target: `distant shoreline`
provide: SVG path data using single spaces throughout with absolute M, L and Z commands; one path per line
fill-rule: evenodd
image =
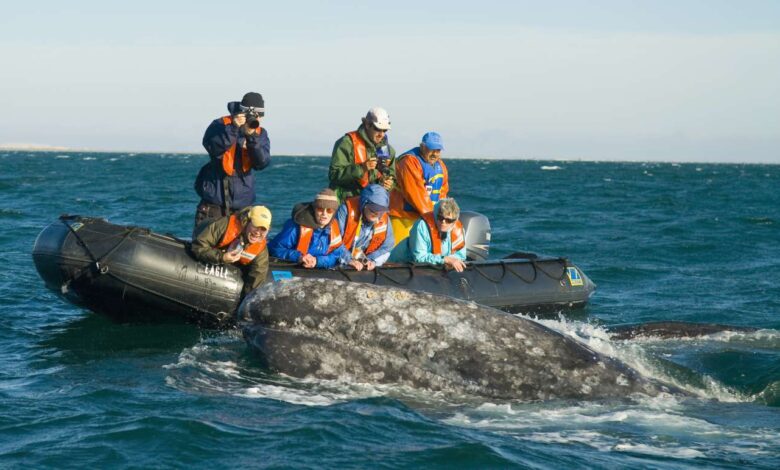
M 551 157 L 547 158 L 529 157 L 501 157 L 483 156 L 479 157 L 444 155 L 443 159 L 462 160 L 518 161 L 528 161 L 570 163 L 586 162 L 593 163 L 639 163 L 662 164 L 712 164 L 735 165 L 780 165 L 780 162 L 765 162 L 757 161 L 752 162 L 734 161 L 696 161 L 674 160 L 612 160 L 602 159 Z M 205 152 L 154 151 L 133 151 L 111 150 L 79 149 L 63 147 L 0 145 L 0 152 L 57 153 L 69 152 L 76 153 L 122 154 L 131 155 L 182 155 L 205 156 Z M 330 158 L 330 155 L 290 154 L 274 154 L 273 157 L 284 158 L 298 157 L 309 158 Z

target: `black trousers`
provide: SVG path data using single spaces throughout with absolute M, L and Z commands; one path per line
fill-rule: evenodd
M 201 201 L 198 205 L 196 210 L 194 227 L 193 228 L 193 240 L 201 227 L 208 225 L 209 223 L 226 215 L 224 208 L 218 205 Z

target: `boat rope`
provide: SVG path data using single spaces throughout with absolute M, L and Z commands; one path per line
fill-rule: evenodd
M 502 282 L 508 271 L 519 279 L 528 284 L 534 283 L 537 279 L 540 271 L 548 277 L 554 280 L 559 281 L 563 280 L 566 273 L 565 268 L 567 264 L 566 258 L 558 258 L 544 261 L 555 261 L 562 266 L 561 275 L 555 275 L 542 267 L 541 262 L 535 259 L 529 259 L 527 263 L 521 263 L 530 265 L 533 269 L 533 277 L 529 280 L 511 267 L 514 264 L 522 264 L 518 263 L 507 262 L 503 260 L 499 261 L 502 271 L 501 276 L 497 278 L 490 276 L 485 268 L 480 268 L 479 264 L 467 264 L 467 271 L 472 269 L 485 279 L 496 284 Z
M 335 270 L 341 274 L 343 276 L 349 281 L 351 282 L 355 282 L 348 273 L 347 271 L 340 266 L 338 266 Z M 353 270 L 357 272 L 357 271 L 353 269 Z
M 537 266 L 535 265 L 538 263 L 536 260 L 532 260 L 535 266 L 535 269 L 539 270 L 550 278 L 554 280 L 561 281 L 563 280 L 566 274 L 566 265 L 568 264 L 568 260 L 565 258 L 558 258 L 554 260 L 561 264 L 561 271 L 560 275 L 556 276 L 552 274 L 545 270 L 541 265 Z
M 89 273 L 107 274 L 110 268 L 106 262 L 110 257 L 129 237 L 138 228 L 134 227 L 125 227 L 123 231 L 119 236 L 119 242 L 101 257 L 98 258 L 83 239 L 68 221 L 74 219 L 74 217 L 68 216 L 61 216 L 60 218 L 63 223 L 73 235 L 79 246 L 83 247 L 93 263 L 91 266 L 94 270 L 84 270 L 73 278 L 77 280 Z M 116 238 L 115 234 L 106 238 Z
M 415 276 L 414 269 L 414 264 L 409 263 L 402 266 L 409 270 L 409 275 L 406 282 L 401 282 L 395 279 L 383 271 L 387 271 L 387 269 L 380 269 L 379 267 L 375 268 L 375 284 L 377 279 L 380 275 L 398 285 L 404 286 L 410 283 Z
M 481 269 L 480 269 L 478 265 L 472 265 L 472 268 L 484 278 L 496 284 L 498 284 L 503 280 L 506 275 L 507 270 L 504 262 L 502 260 L 500 263 L 502 270 L 500 278 L 495 278 L 491 277 Z
M 87 244 L 77 232 L 66 220 L 73 220 L 75 217 L 65 216 L 61 216 L 60 218 L 77 240 L 78 244 L 83 247 L 93 262 L 92 267 L 96 269 L 99 274 L 108 276 L 120 282 L 146 293 L 151 294 L 168 301 L 188 308 L 196 312 L 208 314 L 211 319 L 215 321 L 218 326 L 224 325 L 226 317 L 222 317 L 216 314 L 211 313 L 191 304 L 140 285 L 123 278 L 110 270 L 106 262 L 110 256 L 114 253 L 131 234 L 140 230 L 138 227 L 126 227 L 119 242 L 110 250 L 106 254 L 99 258 L 94 254 Z M 72 279 L 77 281 L 88 274 L 92 274 L 94 270 L 84 270 Z
M 524 277 L 519 273 L 514 270 L 508 263 L 504 265 L 507 270 L 526 283 L 531 284 L 537 280 L 538 274 L 537 264 L 533 262 L 529 263 L 533 268 L 533 278 L 529 280 Z

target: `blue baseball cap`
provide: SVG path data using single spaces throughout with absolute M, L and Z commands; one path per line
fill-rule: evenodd
M 431 131 L 424 134 L 421 141 L 428 149 L 433 150 L 441 150 L 444 148 L 440 134 L 436 132 Z

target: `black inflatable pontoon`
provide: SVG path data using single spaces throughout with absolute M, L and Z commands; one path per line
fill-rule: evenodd
M 233 266 L 204 264 L 195 260 L 189 250 L 189 242 L 170 235 L 159 235 L 145 228 L 115 225 L 103 219 L 63 215 L 39 234 L 33 249 L 33 257 L 36 268 L 48 287 L 74 303 L 125 321 L 189 321 L 208 327 L 220 327 L 230 325 L 239 302 L 243 283 L 239 269 Z M 499 260 L 469 262 L 466 271 L 459 273 L 428 265 L 386 265 L 373 271 L 358 272 L 352 269 L 313 270 L 272 259 L 269 276 L 276 280 L 297 276 L 327 278 L 395 286 L 465 299 L 511 312 L 526 312 L 584 306 L 596 287 L 581 270 L 563 258 L 539 258 L 531 254 L 520 254 L 516 257 Z M 487 244 L 473 243 L 475 230 L 465 225 L 470 257 L 487 256 Z M 490 236 L 483 233 L 478 241 L 486 242 Z

